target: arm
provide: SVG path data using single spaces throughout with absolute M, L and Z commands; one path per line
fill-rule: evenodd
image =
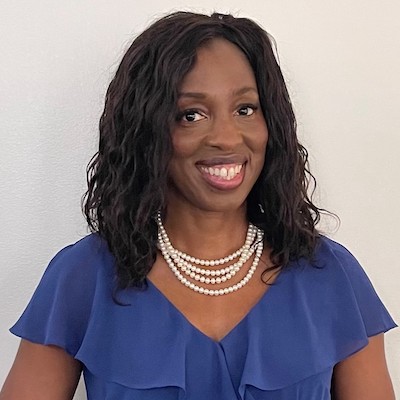
M 81 364 L 61 348 L 54 346 L 46 346 L 22 340 L 14 363 L 0 393 L 0 400 L 71 400 L 75 392 L 79 379 L 81 371 Z
M 352 400 L 356 399 L 371 400 L 395 400 L 395 396 L 386 363 L 384 348 L 384 338 L 382 334 L 369 338 L 369 344 L 363 349 L 336 365 L 334 370 L 333 389 L 335 400 Z

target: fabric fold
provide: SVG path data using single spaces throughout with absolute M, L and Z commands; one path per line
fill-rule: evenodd
M 134 390 L 139 390 L 138 396 L 149 396 L 149 389 L 169 387 L 185 392 L 185 345 L 170 326 L 163 326 L 163 321 L 168 323 L 168 318 L 159 319 L 160 312 L 167 317 L 169 312 L 168 308 L 162 309 L 152 299 L 149 291 L 132 289 L 115 292 L 114 261 L 106 243 L 96 235 L 89 235 L 76 243 L 63 249 L 52 259 L 24 313 L 10 331 L 16 335 L 36 343 L 59 346 L 83 363 L 85 376 L 100 383 L 101 391 L 116 390 L 117 385 Z M 126 306 L 118 305 L 113 299 L 114 294 L 120 302 Z
M 117 298 L 128 306 L 117 306 L 112 300 L 109 302 L 105 301 L 104 293 L 113 289 L 109 288 L 98 288 L 103 293 L 102 297 L 103 307 L 94 311 L 82 344 L 76 356 L 88 369 L 91 373 L 105 381 L 116 383 L 132 389 L 152 389 L 166 387 L 177 387 L 185 392 L 186 345 L 169 325 L 168 320 L 169 309 L 146 299 L 151 294 L 148 290 L 142 291 L 127 291 Z M 157 317 L 161 312 L 166 318 L 161 319 Z
M 127 400 L 134 398 L 140 400 L 202 400 L 207 399 L 230 400 L 328 400 L 333 368 L 337 363 L 366 346 L 369 337 L 388 330 L 396 326 L 358 263 L 346 249 L 329 239 L 321 238 L 316 252 L 314 265 L 303 259 L 292 263 L 282 271 L 272 286 L 236 327 L 219 342 L 215 342 L 193 326 L 173 304 L 151 283 L 146 290 L 128 289 L 115 291 L 114 259 L 105 242 L 93 234 L 59 252 L 50 263 L 28 306 L 10 332 L 36 343 L 57 345 L 82 362 L 89 400 Z
M 329 393 L 332 370 L 336 364 L 368 345 L 368 337 L 384 332 L 396 326 L 386 309 L 376 294 L 368 278 L 354 257 L 340 245 L 323 237 L 320 241 L 314 267 L 304 260 L 293 261 L 273 287 L 274 295 L 269 297 L 269 301 L 260 305 L 254 313 L 250 314 L 247 323 L 248 347 L 239 387 L 240 397 L 245 400 L 247 388 L 253 387 L 261 391 L 276 391 L 296 386 L 296 392 L 302 386 L 313 384 L 316 389 L 324 382 L 319 390 Z M 259 326 L 263 319 L 262 328 L 252 329 Z M 266 398 L 258 394 L 257 400 Z M 294 392 L 291 397 L 283 397 L 296 399 Z

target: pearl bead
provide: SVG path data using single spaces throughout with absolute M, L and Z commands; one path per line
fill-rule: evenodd
M 178 250 L 174 249 L 162 224 L 160 214 L 158 214 L 157 221 L 159 229 L 158 240 L 158 246 L 168 266 L 180 282 L 193 291 L 201 294 L 213 296 L 228 294 L 238 290 L 247 284 L 253 275 L 259 262 L 263 249 L 263 231 L 249 224 L 248 231 L 246 237 L 245 244 L 239 249 L 230 255 L 217 260 L 202 260 L 188 255 Z M 246 275 L 239 282 L 232 286 L 214 290 L 199 286 L 185 278 L 182 272 L 197 282 L 209 284 L 218 284 L 234 277 L 237 273 L 250 258 L 255 251 L 254 259 Z M 239 257 L 238 261 L 231 265 L 221 269 L 212 270 L 199 268 L 191 264 L 210 266 L 216 266 L 227 263 L 235 259 Z
M 251 246 L 248 250 L 244 249 L 239 261 L 223 269 L 219 270 L 214 270 L 216 275 L 221 274 L 225 274 L 230 271 L 232 272 L 232 276 L 236 275 L 235 274 L 251 256 L 255 250 L 255 246 Z M 200 274 L 210 274 L 209 270 L 200 269 L 192 265 L 188 262 L 182 259 L 178 258 L 173 261 L 186 267 L 181 270 L 186 273 L 185 274 L 189 275 L 190 271 L 200 271 Z M 190 257 L 177 250 L 176 249 L 172 250 L 177 254 L 180 253 L 188 257 Z M 191 279 L 198 280 L 200 278 L 196 277 Z M 256 234 L 261 237 L 259 232 Z M 232 269 L 236 268 L 236 272 Z

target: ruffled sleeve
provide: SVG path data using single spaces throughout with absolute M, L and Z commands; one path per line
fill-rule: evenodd
M 10 331 L 35 343 L 58 345 L 84 364 L 84 370 L 88 399 L 154 399 L 173 400 L 182 399 L 201 400 L 205 398 L 225 400 L 237 398 L 243 400 L 329 400 L 332 370 L 337 363 L 366 346 L 369 337 L 388 330 L 396 326 L 356 259 L 340 245 L 326 238 L 321 238 L 315 257 L 315 266 L 303 259 L 293 262 L 282 271 L 275 282 L 241 322 L 220 342 L 215 342 L 193 327 L 179 311 L 151 283 L 147 290 L 126 290 L 118 292 L 118 300 L 127 306 L 118 305 L 113 300 L 115 285 L 114 260 L 105 243 L 96 235 L 91 235 L 64 249 L 52 260 L 30 302 L 20 319 Z
M 365 333 L 368 338 L 391 329 L 397 326 L 391 317 L 386 308 L 378 296 L 376 292 L 364 270 L 354 256 L 343 246 L 333 241 L 329 241 L 329 246 L 333 255 L 337 261 L 345 275 L 349 283 L 353 293 L 356 306 L 365 327 Z
M 110 399 L 127 400 L 133 398 L 143 400 L 155 399 L 176 400 L 183 397 L 185 386 L 186 343 L 176 333 L 176 318 L 169 318 L 171 310 L 166 303 L 160 305 L 154 290 L 116 290 L 115 260 L 106 243 L 98 235 L 93 234 L 60 251 L 50 263 L 22 316 L 10 330 L 14 334 L 35 343 L 59 346 L 82 363 L 88 399 Z
M 321 238 L 313 265 L 303 259 L 291 263 L 269 290 L 268 300 L 263 303 L 250 315 L 245 324 L 249 341 L 244 362 L 239 392 L 244 399 L 249 391 L 254 399 L 316 399 L 329 398 L 332 370 L 335 365 L 368 345 L 368 337 L 387 331 L 397 326 L 376 293 L 363 269 L 350 252 L 340 245 L 326 238 Z M 237 348 L 238 344 L 233 342 L 229 345 Z
M 105 245 L 97 235 L 90 235 L 73 245 L 68 246 L 60 251 L 51 261 L 46 270 L 27 307 L 18 321 L 10 330 L 14 334 L 20 337 L 39 344 L 59 346 L 72 356 L 76 355 L 82 343 L 90 317 L 95 291 L 99 265 L 94 262 Z

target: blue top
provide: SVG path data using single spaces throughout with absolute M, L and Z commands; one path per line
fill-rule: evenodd
M 127 289 L 117 293 L 117 299 L 128 306 L 117 305 L 112 298 L 114 286 L 114 260 L 105 243 L 95 233 L 60 251 L 50 263 L 28 306 L 19 320 L 11 329 L 12 333 L 36 343 L 57 345 L 82 362 L 85 381 L 89 400 L 205 400 L 323 400 L 330 399 L 331 376 L 334 365 L 367 345 L 369 337 L 388 330 L 396 326 L 355 258 L 342 246 L 326 238 L 320 239 L 315 258 L 316 268 L 303 259 L 290 263 L 260 300 L 241 321 L 219 342 L 214 341 L 194 327 L 174 305 L 150 282 L 146 290 Z

